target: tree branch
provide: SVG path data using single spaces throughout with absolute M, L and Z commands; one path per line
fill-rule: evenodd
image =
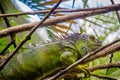
M 73 10 L 69 9 L 56 9 L 54 12 L 54 13 L 59 12 L 73 12 L 86 11 L 91 11 L 101 9 L 110 9 L 118 6 L 118 4 L 114 4 L 114 5 L 107 6 L 95 8 L 81 9 L 77 9 Z M 29 15 L 42 14 L 47 13 L 51 10 L 42 10 L 40 11 L 36 11 L 32 12 L 34 11 L 30 12 L 26 12 L 12 13 L 4 14 L 0 14 L 0 18 L 3 17 L 16 17 L 21 15 L 25 15 L 29 14 Z
M 117 79 L 106 76 L 103 76 L 95 74 L 92 74 L 90 75 L 101 79 L 113 80 L 117 80 Z
M 120 24 L 120 16 L 118 11 L 115 11 L 118 18 Z M 114 0 L 111 0 L 111 3 L 114 4 L 115 4 Z
M 45 26 L 52 25 L 63 22 L 70 20 L 83 18 L 93 16 L 100 14 L 106 13 L 111 11 L 120 10 L 119 6 L 120 8 L 120 4 L 115 4 L 117 5 L 110 9 L 100 9 L 91 11 L 77 12 L 71 13 L 63 16 L 59 16 L 51 19 L 48 19 L 40 26 L 44 27 Z M 34 22 L 32 23 L 28 23 L 16 26 L 6 29 L 0 31 L 0 38 L 7 36 L 9 35 L 7 34 L 14 33 L 15 34 L 16 33 L 29 30 L 33 27 L 39 23 L 40 22 Z
M 115 62 L 117 63 L 112 63 L 99 65 L 95 66 L 89 68 L 90 72 L 92 72 L 96 70 L 103 69 L 111 68 L 120 67 L 120 62 Z
M 1 53 L 1 54 L 5 54 L 3 53 L 13 44 L 15 49 L 16 45 L 15 40 L 15 36 L 12 32 L 10 35 L 11 41 L 4 49 Z M 8 29 L 10 26 L 9 19 L 8 21 L 7 17 L 3 17 L 4 20 L 7 26 Z M 5 12 L 1 4 L 0 5 L 1 13 L 4 14 L 5 14 Z

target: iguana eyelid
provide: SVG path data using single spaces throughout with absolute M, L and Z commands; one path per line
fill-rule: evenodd
M 82 47 L 83 53 L 84 51 L 86 55 L 88 53 L 88 49 L 86 47 Z

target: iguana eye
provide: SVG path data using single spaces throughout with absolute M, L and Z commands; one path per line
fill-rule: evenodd
M 89 38 L 91 41 L 96 42 L 96 38 L 92 35 L 90 35 Z
M 87 54 L 88 51 L 86 47 L 82 47 L 82 49 L 84 53 L 84 55 Z

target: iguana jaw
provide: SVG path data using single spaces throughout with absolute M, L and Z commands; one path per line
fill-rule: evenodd
M 90 47 L 88 47 L 90 52 L 95 50 L 98 49 L 101 45 L 102 47 L 102 42 L 96 43 L 92 42 Z
M 98 47 L 102 46 L 102 42 L 94 43 L 95 42 L 92 43 L 91 41 L 91 44 L 97 47 Z

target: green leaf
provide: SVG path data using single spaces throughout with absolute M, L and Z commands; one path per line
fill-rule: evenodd
M 117 70 L 119 69 L 116 68 L 110 68 L 107 73 L 108 75 L 111 74 Z
M 12 27 L 13 26 L 17 26 L 19 24 L 13 20 L 10 21 Z
M 3 38 L 1 39 L 0 40 L 0 52 L 5 48 L 8 43 L 9 42 L 5 39 Z
M 109 76 L 117 79 L 118 80 L 120 80 L 120 69 L 118 69 L 118 70 L 109 75 Z

